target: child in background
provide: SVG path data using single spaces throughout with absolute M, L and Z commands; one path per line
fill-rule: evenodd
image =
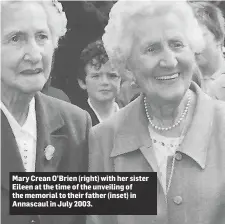
M 119 93 L 120 89 L 121 79 L 120 75 L 118 74 L 109 61 L 102 42 L 100 39 L 96 41 L 91 43 L 82 51 L 80 58 L 80 67 L 79 71 L 78 80 L 79 85 L 83 90 L 87 91 L 88 97 L 87 103 L 84 109 L 91 115 L 92 121 L 93 126 L 105 120 L 110 117 L 119 110 L 119 106 L 115 101 L 116 97 Z

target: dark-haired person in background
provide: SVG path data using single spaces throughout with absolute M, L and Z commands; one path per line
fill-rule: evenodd
M 199 23 L 203 31 L 205 42 L 206 42 L 204 50 L 199 54 L 197 55 L 196 59 L 203 78 L 202 83 L 202 87 L 205 92 L 212 97 L 216 99 L 225 100 L 225 64 L 223 52 L 224 37 L 225 29 L 225 23 L 222 11 L 214 4 L 207 2 L 195 2 L 191 4 L 194 10 Z
M 96 41 L 91 43 L 82 51 L 80 58 L 80 66 L 78 78 L 78 82 L 81 88 L 87 91 L 88 97 L 87 103 L 83 109 L 89 112 L 91 116 L 93 126 L 105 120 L 110 117 L 119 110 L 119 106 L 115 101 L 115 99 L 118 94 L 120 90 L 121 77 L 114 69 L 109 61 L 102 42 L 100 39 Z

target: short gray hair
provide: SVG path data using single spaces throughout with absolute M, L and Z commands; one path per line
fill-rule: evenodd
M 48 21 L 48 25 L 50 30 L 52 34 L 53 40 L 53 44 L 55 48 L 57 48 L 59 39 L 65 35 L 67 31 L 67 20 L 65 12 L 63 10 L 61 3 L 55 0 L 35 0 L 31 1 L 21 0 L 3 0 L 1 3 L 2 6 L 4 6 L 8 4 L 17 3 L 24 3 L 28 2 L 31 3 L 35 2 L 42 5 L 43 8 L 46 13 Z
M 197 20 L 194 15 L 193 11 L 188 2 L 184 1 L 172 1 L 172 2 L 148 0 L 142 1 L 120 0 L 115 3 L 110 12 L 108 24 L 105 28 L 105 32 L 102 38 L 107 53 L 110 59 L 116 68 L 123 72 L 125 71 L 126 62 L 129 56 L 132 45 L 133 38 L 133 34 L 135 31 L 135 23 L 137 22 L 137 18 L 164 15 L 171 12 L 176 14 L 180 18 L 184 21 L 185 32 L 189 42 L 190 46 L 194 52 L 201 52 L 204 47 L 204 41 L 202 31 L 199 25 Z

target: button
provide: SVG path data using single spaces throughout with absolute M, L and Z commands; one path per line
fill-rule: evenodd
M 180 196 L 175 196 L 173 200 L 175 204 L 180 205 L 182 202 L 182 197 Z
M 181 161 L 182 159 L 182 154 L 180 153 L 176 153 L 176 156 L 175 157 L 177 161 Z

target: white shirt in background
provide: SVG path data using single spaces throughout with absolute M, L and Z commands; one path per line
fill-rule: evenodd
M 96 115 L 100 123 L 103 121 L 98 113 L 94 108 L 91 103 L 89 98 L 88 97 L 88 101 L 87 101 L 89 105 Z M 115 102 L 114 101 L 113 109 L 111 113 L 112 116 L 114 113 L 115 113 L 119 111 L 119 107 L 117 103 Z

